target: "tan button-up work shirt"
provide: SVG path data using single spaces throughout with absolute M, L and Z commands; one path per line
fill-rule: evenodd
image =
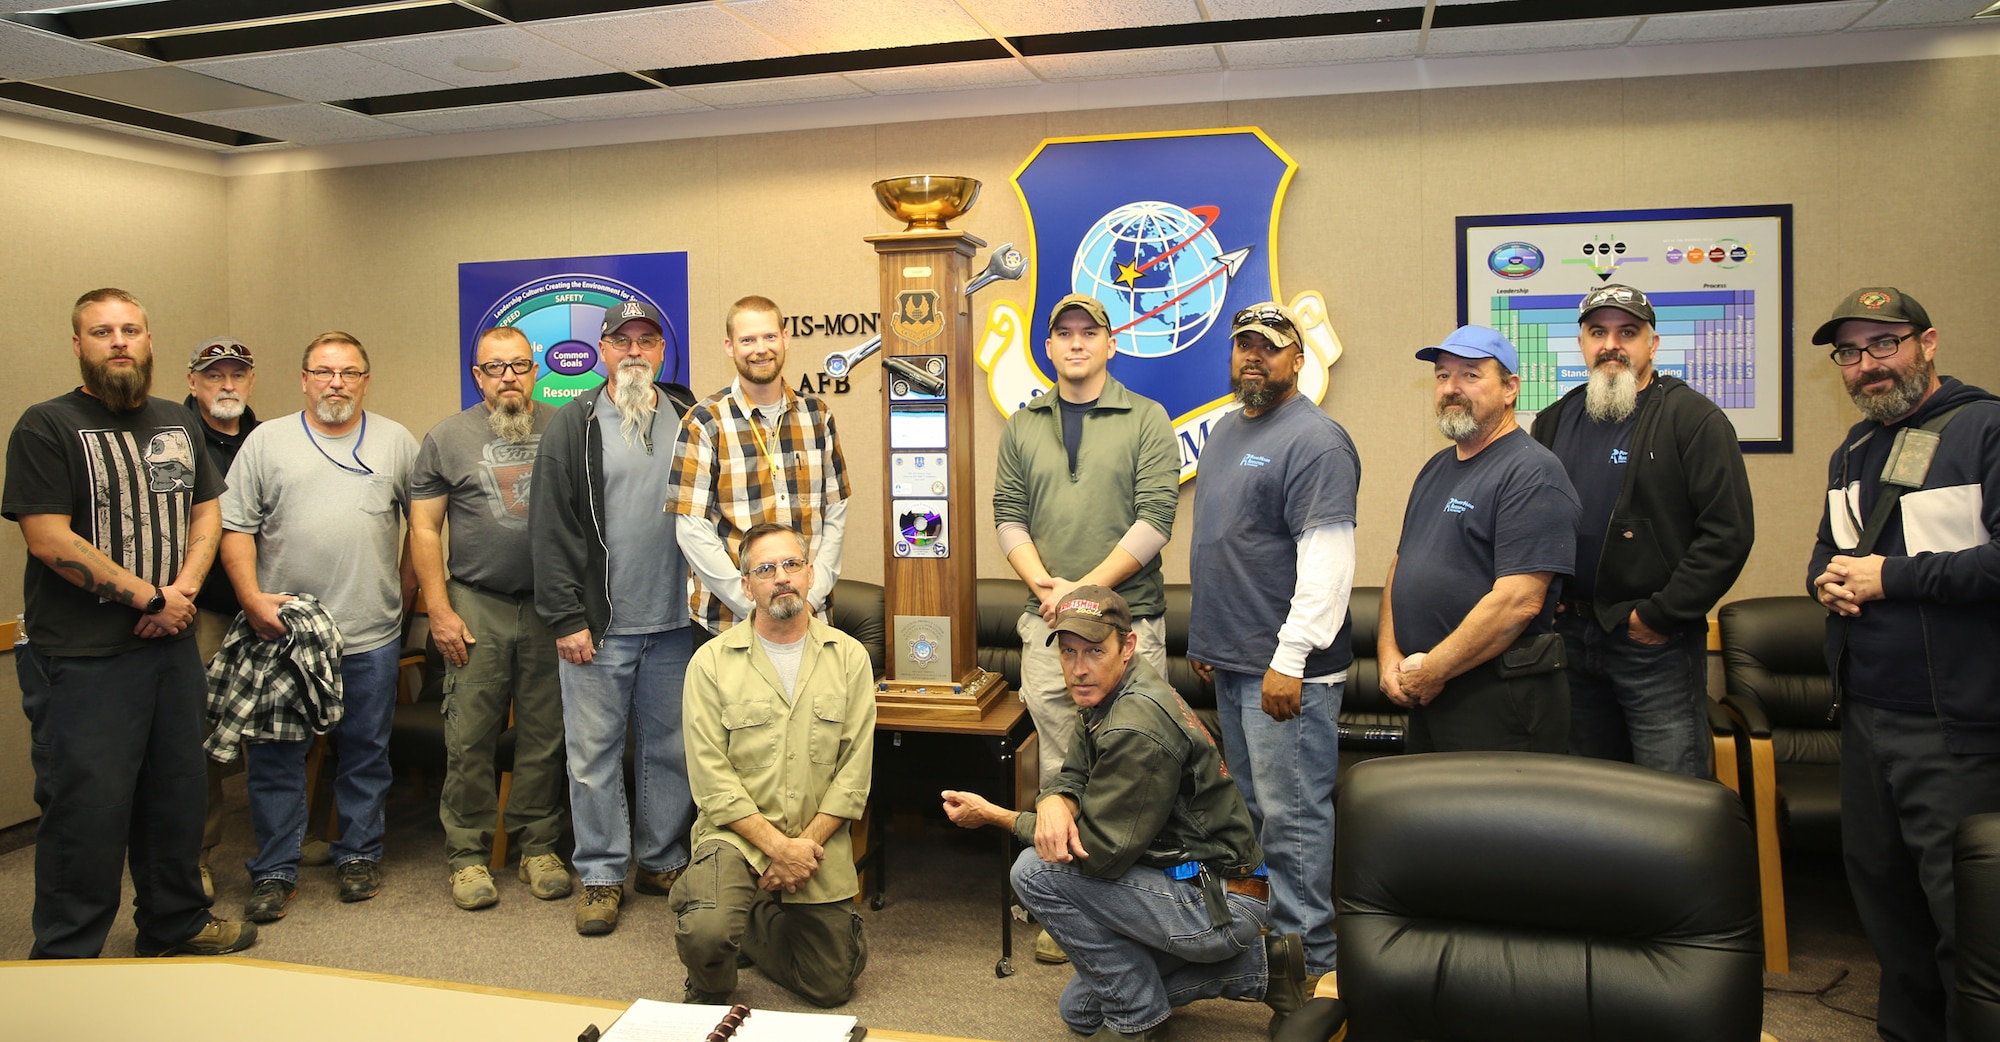
M 870 788 L 876 711 L 873 670 L 867 653 L 855 639 L 815 618 L 810 620 L 792 700 L 787 701 L 775 670 L 748 621 L 735 625 L 697 651 L 687 670 L 683 709 L 689 780 L 698 812 L 691 841 L 696 849 L 712 838 L 739 846 L 753 868 L 762 873 L 770 859 L 753 844 L 725 826 L 753 814 L 761 814 L 786 836 L 797 837 L 818 812 L 852 821 L 862 817 Z M 822 903 L 852 898 L 858 891 L 849 824 L 844 824 L 826 841 L 821 869 L 789 900 Z

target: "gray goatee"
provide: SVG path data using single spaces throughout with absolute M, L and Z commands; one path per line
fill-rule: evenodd
M 1586 388 L 1585 406 L 1588 415 L 1595 421 L 1615 423 L 1621 422 L 1631 415 L 1636 408 L 1637 384 L 1635 375 L 1625 366 L 1608 367 L 1601 364 L 1591 370 Z
M 1439 404 L 1437 411 L 1437 427 L 1443 435 L 1454 442 L 1464 442 L 1480 432 L 1481 425 L 1474 414 L 1469 400 L 1455 397 Z M 1457 405 L 1461 408 L 1450 408 Z
M 639 357 L 623 361 L 617 368 L 612 400 L 621 415 L 620 434 L 628 444 L 639 444 L 642 437 L 650 428 L 657 407 L 653 387 L 655 371 L 649 363 Z
M 510 444 L 522 444 L 532 436 L 533 418 L 529 403 L 524 399 L 503 399 L 501 404 L 490 407 L 487 422 L 493 434 Z

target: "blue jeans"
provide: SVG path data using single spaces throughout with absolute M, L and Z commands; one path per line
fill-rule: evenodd
M 686 866 L 693 812 L 682 729 L 682 694 L 692 644 L 689 627 L 651 633 L 607 636 L 589 665 L 559 663 L 575 844 L 573 863 L 584 885 L 622 885 L 634 855 L 640 868 L 658 873 Z M 626 798 L 623 765 L 629 719 L 635 747 L 636 824 Z
M 30 730 L 35 799 L 42 811 L 35 849 L 32 958 L 97 958 L 121 905 L 121 880 L 128 858 L 135 891 L 134 912 L 141 947 L 171 947 L 197 934 L 210 919 L 197 868 L 207 785 L 201 743 L 206 685 L 193 639 L 149 641 L 138 649 L 107 657 L 44 655 L 31 644 L 16 646 L 16 665 Z
M 336 760 L 335 793 L 341 836 L 330 848 L 335 863 L 382 860 L 386 797 L 393 778 L 387 755 L 395 698 L 399 644 L 392 642 L 377 649 L 343 656 L 340 663 L 342 686 L 342 714 L 329 739 Z M 301 845 L 307 825 L 306 760 L 311 741 L 246 742 L 248 798 L 258 850 L 245 864 L 253 883 L 267 879 L 297 880 Z
M 1607 633 L 1594 619 L 1570 616 L 1567 612 L 1556 615 L 1556 627 L 1566 644 L 1570 706 L 1570 752 L 1579 755 L 1626 762 L 1701 779 L 1713 778 L 1712 749 L 1707 713 L 1706 630 L 1672 630 L 1665 645 L 1646 645 L 1630 638 L 1625 624 Z
M 1266 955 L 1260 936 L 1268 921 L 1264 902 L 1242 895 L 1228 894 L 1232 922 L 1219 928 L 1211 923 L 1199 883 L 1169 879 L 1162 869 L 1134 866 L 1117 878 L 1094 878 L 1070 864 L 1044 862 L 1033 848 L 1022 851 L 1010 873 L 1018 898 L 1070 956 L 1075 973 L 1059 999 L 1059 1014 L 1073 1030 L 1087 1035 L 1105 1024 L 1122 1033 L 1139 1033 L 1166 1021 L 1172 1008 L 1206 997 L 1262 999 L 1267 978 Z
M 1279 723 L 1262 711 L 1262 676 L 1216 669 L 1214 679 L 1226 764 L 1246 803 L 1257 828 L 1270 876 L 1270 916 L 1275 932 L 1301 934 L 1310 975 L 1334 971 L 1337 959 L 1332 890 L 1335 833 L 1334 804 L 1338 757 L 1337 721 L 1344 685 L 1304 683 L 1299 717 Z

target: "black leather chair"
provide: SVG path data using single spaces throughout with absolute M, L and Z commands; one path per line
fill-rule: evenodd
M 1955 928 L 1958 1023 L 1961 1037 L 1969 1042 L 2000 1042 L 2000 812 L 1969 816 L 1960 823 L 1954 855 Z
M 1456 753 L 1385 758 L 1361 764 L 1346 777 L 1339 799 L 1336 895 L 1341 932 L 1340 999 L 1315 999 L 1280 1030 L 1280 1040 L 1327 1039 L 1345 1023 L 1349 1040 L 1570 1040 L 1755 1042 L 1761 1033 L 1762 983 L 1755 849 L 1742 803 L 1720 785 L 1618 763 L 1530 753 Z
M 1833 718 L 1833 686 L 1824 661 L 1825 608 L 1804 595 L 1746 599 L 1723 606 L 1718 615 L 1725 672 L 1725 693 L 1722 703 L 1747 741 L 1749 786 L 1757 832 L 1765 912 L 1767 969 L 1786 973 L 1788 958 L 1782 872 L 1783 849 L 1838 853 L 1840 841 L 1839 777 L 1840 731 Z

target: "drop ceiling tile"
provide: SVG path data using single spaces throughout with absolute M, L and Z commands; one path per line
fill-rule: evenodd
M 1388 60 L 1414 57 L 1421 35 L 1415 31 L 1372 33 L 1347 36 L 1265 41 L 1224 44 L 1221 49 L 1228 66 L 1233 69 L 1264 68 Z
M 837 4 L 816 0 L 738 0 L 727 5 L 728 12 L 746 21 L 801 53 L 822 53 L 885 48 L 991 38 L 954 0 L 849 0 Z
M 1649 16 L 1629 42 L 1632 46 L 1712 40 L 1819 34 L 1840 31 L 1876 5 L 1874 0 L 1850 0 L 1846 2 L 1811 4 L 1774 8 Z
M 561 122 L 553 116 L 512 104 L 504 104 L 423 112 L 403 113 L 377 117 L 382 121 L 428 134 L 466 132 L 549 124 Z
M 321 104 L 302 104 L 289 106 L 233 110 L 187 114 L 187 118 L 305 145 L 313 145 L 381 138 L 415 136 L 415 131 L 383 122 L 340 107 Z
M 962 0 L 965 6 L 993 31 L 1007 36 L 1032 35 L 1198 22 L 1202 16 L 1195 0 Z
M 718 8 L 707 5 L 691 5 L 664 10 L 532 23 L 524 31 L 626 71 L 736 62 L 790 56 L 795 52 Z
M 42 80 L 43 85 L 154 111 L 173 114 L 287 104 L 296 99 L 265 92 L 169 66 Z
M 1037 74 L 1048 80 L 1073 81 L 1110 79 L 1220 70 L 1223 62 L 1213 46 L 1182 47 L 1076 54 L 1065 54 L 1030 57 L 1027 61 Z
M 1425 57 L 1434 57 L 1548 51 L 1617 46 L 1629 37 L 1639 20 L 1632 18 L 1438 29 L 1431 30 L 1423 52 Z
M 916 93 L 1035 85 L 1041 81 L 1018 60 L 1008 58 L 988 61 L 970 62 L 849 73 L 846 78 L 872 93 L 881 94 Z
M 517 27 L 494 27 L 379 42 L 347 45 L 347 50 L 460 88 L 594 75 L 612 71 L 608 66 Z M 453 61 L 471 57 L 504 59 L 518 63 L 516 68 L 503 72 L 477 72 L 458 67 Z
M 284 53 L 183 63 L 180 68 L 305 101 L 323 101 L 370 97 L 446 89 L 453 85 L 336 47 L 330 47 Z
M 1990 5 L 1991 0 L 1888 0 L 1879 7 L 1854 25 L 1855 29 L 1884 29 L 1958 22 L 1970 23 L 1971 16 Z
M 1211 18 L 1218 20 L 1244 19 L 1377 10 L 1422 6 L 1421 0 L 1207 0 L 1206 6 Z
M 635 92 L 526 103 L 527 107 L 565 121 L 581 121 L 645 116 L 676 112 L 707 110 L 708 106 L 670 90 L 651 90 Z
M 86 43 L 0 19 L 0 79 L 32 80 L 158 67 L 155 61 L 101 45 Z
M 703 104 L 718 108 L 824 100 L 846 97 L 865 96 L 867 92 L 840 75 L 817 75 L 784 79 L 753 81 L 677 88 L 678 92 Z
M 49 121 L 90 125 L 106 125 L 106 121 L 94 117 L 68 112 L 60 109 L 46 108 L 4 99 L 0 99 L 0 112 L 11 113 Z

